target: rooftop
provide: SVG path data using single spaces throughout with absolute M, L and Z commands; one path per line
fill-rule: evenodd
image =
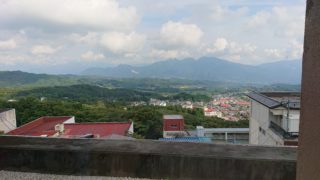
M 186 142 L 211 142 L 211 139 L 207 137 L 183 137 L 179 138 L 159 138 L 160 141 L 171 141 Z
M 183 116 L 181 115 L 163 115 L 163 119 L 183 119 Z
M 291 109 L 300 109 L 300 93 L 298 92 L 252 92 L 246 95 L 248 96 L 248 97 L 258 102 L 271 109 L 273 109 L 281 106 L 286 107 L 289 105 L 290 110 Z
M 94 136 L 95 137 L 108 137 L 114 134 L 120 135 L 123 136 L 127 135 L 127 133 L 131 125 L 131 122 L 110 122 L 104 123 L 100 122 L 102 123 L 80 123 L 64 124 L 64 131 L 63 135 L 60 136 L 63 137 L 77 137 L 90 134 Z
M 7 133 L 7 134 L 11 135 L 15 135 L 34 136 L 39 136 L 44 135 L 51 136 L 55 134 L 55 125 L 64 123 L 66 121 L 74 117 L 70 116 L 57 116 L 53 117 L 45 116 L 47 117 L 42 117 L 30 122 L 15 129 Z
M 37 136 L 42 136 L 44 135 L 49 137 L 52 136 L 57 136 L 65 138 L 78 138 L 85 137 L 100 138 L 100 137 L 112 139 L 123 139 L 123 137 L 119 137 L 122 136 L 126 136 L 131 126 L 132 122 L 106 122 L 84 123 L 74 123 L 74 120 L 72 116 L 63 116 L 59 117 L 43 117 L 39 118 L 20 127 L 7 133 L 9 135 Z M 59 124 L 63 124 L 62 132 L 58 133 L 55 129 L 55 126 Z M 111 136 L 112 134 L 120 135 L 118 137 Z

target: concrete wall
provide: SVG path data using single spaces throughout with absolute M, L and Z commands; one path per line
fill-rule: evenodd
M 0 132 L 2 132 L 6 133 L 16 128 L 17 127 L 16 122 L 16 118 L 15 109 L 10 109 L 6 111 L 0 113 Z
M 275 116 L 270 110 L 270 109 L 263 105 L 253 100 L 251 100 L 251 106 L 250 123 L 249 142 L 250 144 L 259 145 L 280 146 L 284 145 L 284 140 L 282 136 L 276 133 L 272 130 L 270 128 L 270 121 L 277 122 L 280 127 L 281 125 L 282 121 L 278 118 L 281 116 Z
M 0 136 L 0 169 L 22 171 L 77 175 L 123 176 L 147 178 L 186 179 L 241 180 L 278 180 L 295 179 L 296 159 L 296 149 L 285 147 L 265 147 L 232 145 L 222 145 L 202 143 L 164 142 L 159 141 L 137 140 L 130 141 L 126 140 L 76 139 L 68 139 L 29 137 L 16 137 Z
M 250 122 L 249 127 L 250 125 L 250 136 L 249 138 L 250 144 L 259 144 L 266 143 L 266 141 L 268 141 L 266 134 L 261 131 L 260 128 L 264 131 L 267 131 L 269 128 L 269 118 L 270 112 L 269 114 L 269 109 L 263 105 L 253 100 L 251 100 L 251 107 Z
M 320 123 L 320 74 L 320 4 L 320 0 L 307 0 L 307 6 L 305 26 L 304 51 L 303 60 L 301 106 L 301 115 L 299 137 L 299 152 L 297 176 L 299 180 L 317 180 L 320 176 L 320 155 L 319 157 L 320 149 L 320 129 L 319 131 Z

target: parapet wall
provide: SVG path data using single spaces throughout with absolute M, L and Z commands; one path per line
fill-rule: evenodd
M 113 140 L 91 139 L 68 139 L 24 137 L 0 136 L 0 170 L 7 170 L 37 172 L 59 174 L 80 175 L 115 176 L 149 178 L 182 179 L 195 179 L 244 180 L 295 179 L 296 169 L 296 148 L 288 147 L 266 147 L 235 145 L 224 145 L 200 143 L 167 142 L 144 140 Z

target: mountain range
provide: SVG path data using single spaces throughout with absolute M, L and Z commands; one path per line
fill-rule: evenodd
M 102 76 L 109 77 L 119 77 L 123 78 L 132 77 L 142 78 L 140 77 L 157 78 L 176 78 L 194 80 L 202 80 L 245 83 L 255 83 L 264 84 L 277 83 L 300 84 L 302 68 L 302 60 L 297 60 L 281 61 L 257 65 L 246 65 L 232 62 L 225 60 L 212 57 L 203 57 L 198 59 L 170 60 L 158 62 L 148 65 L 142 66 L 120 65 L 110 68 L 89 68 L 82 72 L 82 75 Z

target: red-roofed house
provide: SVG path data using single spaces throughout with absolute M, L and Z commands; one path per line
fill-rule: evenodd
M 121 137 L 125 137 L 133 134 L 133 122 L 109 122 L 87 123 L 75 123 L 74 117 L 70 116 L 65 116 L 63 117 L 42 117 L 7 133 L 9 135 L 32 136 L 51 137 L 74 138 L 98 138 Z
M 204 111 L 204 116 L 209 117 L 217 116 L 217 117 L 221 118 L 222 117 L 222 113 L 219 111 L 213 108 L 205 108 Z

